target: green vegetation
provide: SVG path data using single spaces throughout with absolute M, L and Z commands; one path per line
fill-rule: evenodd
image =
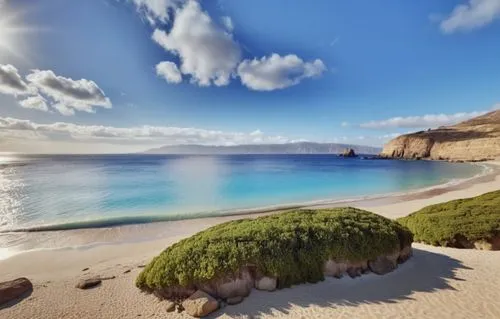
M 413 240 L 412 235 L 409 230 L 397 223 L 381 216 L 365 211 L 353 208 L 338 208 L 319 210 L 299 210 L 251 219 L 235 220 L 212 227 L 169 247 L 151 261 L 140 274 L 135 282 L 138 287 L 149 291 L 168 287 L 196 285 L 205 283 L 236 271 L 245 265 L 252 264 L 264 275 L 279 277 L 279 288 L 305 282 L 316 282 L 324 279 L 323 266 L 328 259 L 358 261 L 373 259 L 381 255 L 391 253 L 403 246 L 409 245 Z
M 487 241 L 496 236 L 500 236 L 500 191 L 496 191 L 476 197 L 467 199 L 461 199 L 426 207 L 419 211 L 398 220 L 401 224 L 407 227 L 414 233 L 416 241 L 434 245 L 448 246 L 452 247 L 467 248 L 476 241 L 481 240 Z

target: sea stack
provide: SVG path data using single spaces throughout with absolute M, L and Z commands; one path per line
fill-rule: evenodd
M 350 148 L 346 148 L 340 156 L 345 157 L 355 157 L 357 156 L 354 150 L 355 149 Z

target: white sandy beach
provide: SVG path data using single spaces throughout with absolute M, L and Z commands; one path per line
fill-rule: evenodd
M 255 291 L 240 304 L 226 307 L 214 313 L 212 318 L 259 318 L 276 317 L 299 318 L 500 318 L 500 252 L 483 251 L 433 247 L 414 243 L 414 256 L 394 272 L 384 276 L 370 274 L 359 278 L 328 279 L 318 284 L 307 284 L 270 293 Z M 165 223 L 161 238 L 151 241 L 98 246 L 76 249 L 37 251 L 20 254 L 0 262 L 0 282 L 26 276 L 34 283 L 34 289 L 31 295 L 18 303 L 9 305 L 0 310 L 0 318 L 189 318 L 186 314 L 166 313 L 164 304 L 152 296 L 141 293 L 134 285 L 134 279 L 140 270 L 138 266 L 145 263 L 167 246 L 202 229 L 227 220 L 242 217 L 230 216 Z M 428 205 L 454 199 L 474 196 L 490 191 L 500 189 L 500 177 L 498 173 L 493 178 L 468 184 L 467 186 L 428 197 L 381 204 L 362 202 L 352 205 L 392 218 L 403 216 Z M 79 290 L 74 287 L 78 279 L 93 275 L 116 276 L 115 279 L 103 281 L 102 285 L 90 290 Z M 81 235 L 90 236 L 107 230 L 82 230 Z M 116 227 L 109 232 L 121 232 Z M 491 162 L 497 166 L 500 162 Z M 90 267 L 88 271 L 81 270 Z

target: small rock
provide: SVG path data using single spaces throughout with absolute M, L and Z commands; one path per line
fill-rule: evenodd
M 175 311 L 176 304 L 174 302 L 167 300 L 166 303 L 166 310 L 167 312 L 171 312 Z
M 117 278 L 113 275 L 114 276 L 100 277 L 98 278 L 101 280 L 109 280 Z
M 241 296 L 235 296 L 237 297 L 228 298 L 226 301 L 228 305 L 233 305 L 238 304 L 242 302 L 244 298 Z
M 203 291 L 199 290 L 192 295 L 183 302 L 182 305 L 186 312 L 188 314 L 195 317 L 203 317 L 209 314 L 218 309 L 218 301 L 208 294 Z
M 138 265 L 137 268 L 144 268 L 147 266 L 144 264 L 140 264 L 142 265 Z
M 397 268 L 397 263 L 386 256 L 380 256 L 375 259 L 376 260 L 370 261 L 368 263 L 369 267 L 372 272 L 379 275 L 383 275 L 388 273 L 391 272 Z
M 132 270 L 128 269 L 124 271 L 123 274 L 126 274 L 132 272 L 130 271 Z
M 276 278 L 275 278 L 264 276 L 259 279 L 255 280 L 255 288 L 259 290 L 268 291 L 273 291 L 275 290 L 277 286 L 277 282 Z
M 33 290 L 33 285 L 28 279 L 23 277 L 24 278 L 19 278 L 14 280 L 0 283 L 0 305 L 16 299 L 21 297 L 25 294 Z
M 77 283 L 76 288 L 83 289 L 88 289 L 94 287 L 98 285 L 102 282 L 101 278 L 90 278 L 86 279 L 82 279 Z
M 180 313 L 184 311 L 185 310 L 182 304 L 178 304 L 177 307 L 177 312 Z
M 90 269 L 88 267 L 81 270 L 84 271 L 82 272 L 87 271 Z

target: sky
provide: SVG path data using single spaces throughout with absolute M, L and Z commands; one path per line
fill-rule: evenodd
M 38 153 L 101 153 L 136 152 L 163 145 L 186 144 L 225 145 L 308 141 L 345 143 L 380 146 L 392 138 L 408 132 L 451 124 L 500 108 L 500 0 L 424 0 L 414 1 L 380 0 L 367 1 L 353 0 L 254 0 L 250 1 L 236 0 L 0 0 L 0 151 Z

